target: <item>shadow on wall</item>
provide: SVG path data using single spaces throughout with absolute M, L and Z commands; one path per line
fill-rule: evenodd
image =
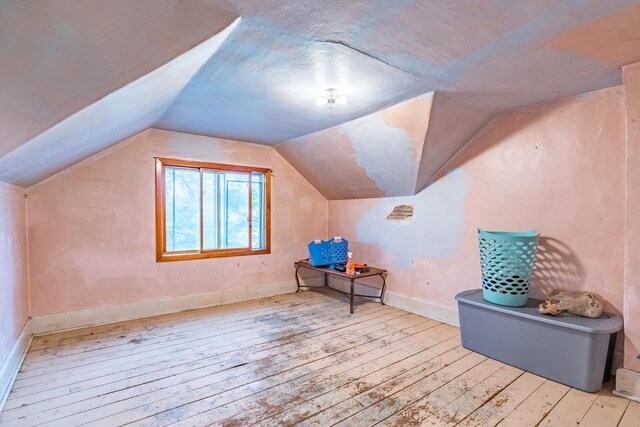
M 532 298 L 545 299 L 552 289 L 569 290 L 577 290 L 590 291 L 582 287 L 586 281 L 586 274 L 584 266 L 572 249 L 560 240 L 545 236 L 540 236 L 539 240 L 537 257 L 533 272 L 532 283 Z M 605 300 L 605 311 L 622 317 L 622 313 L 614 307 L 609 301 Z M 618 333 L 616 348 L 621 352 L 624 339 L 624 329 Z
M 324 286 L 324 274 L 311 270 L 300 268 L 297 273 L 300 281 L 300 286 L 309 286 L 313 287 L 318 286 Z M 294 270 L 292 268 L 292 277 Z
M 539 240 L 537 257 L 533 272 L 532 285 L 533 296 L 545 299 L 552 289 L 573 290 L 581 289 L 586 279 L 586 275 L 584 266 L 578 258 L 574 251 L 564 243 L 557 239 L 545 236 L 540 236 Z

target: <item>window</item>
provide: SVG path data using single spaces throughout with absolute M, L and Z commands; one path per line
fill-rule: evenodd
M 270 169 L 158 158 L 156 162 L 156 236 L 158 261 L 171 261 L 270 253 Z

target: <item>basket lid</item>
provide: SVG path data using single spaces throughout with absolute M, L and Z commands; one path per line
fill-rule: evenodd
M 513 307 L 497 305 L 484 300 L 483 296 L 482 289 L 475 289 L 458 293 L 455 298 L 459 304 L 467 304 L 483 308 L 488 310 L 500 312 L 538 322 L 548 323 L 561 327 L 573 329 L 589 333 L 606 334 L 614 333 L 620 330 L 622 326 L 622 320 L 618 316 L 608 313 L 604 313 L 598 318 L 587 318 L 567 313 L 557 316 L 544 315 L 538 312 L 538 306 L 544 301 L 536 299 L 529 298 L 526 306 L 520 307 Z

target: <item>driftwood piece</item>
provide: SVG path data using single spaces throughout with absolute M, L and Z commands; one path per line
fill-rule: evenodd
M 543 314 L 559 315 L 566 311 L 572 314 L 592 318 L 596 318 L 601 316 L 604 306 L 604 300 L 597 294 L 592 292 L 576 291 L 567 291 L 553 290 L 544 303 L 540 304 L 539 308 L 539 312 Z

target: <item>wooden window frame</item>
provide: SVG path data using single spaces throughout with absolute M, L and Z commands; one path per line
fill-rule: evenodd
M 236 165 L 214 163 L 156 157 L 155 162 L 155 193 L 156 227 L 156 262 L 167 262 L 200 259 L 270 254 L 271 248 L 271 169 Z M 263 173 L 265 177 L 265 248 L 253 250 L 251 248 L 251 242 L 253 226 L 252 221 L 252 195 L 251 178 L 249 184 L 249 248 L 203 250 L 203 202 L 202 178 L 204 170 L 220 171 L 251 172 Z M 180 167 L 196 169 L 200 170 L 201 183 L 200 196 L 200 249 L 191 251 L 166 252 L 165 189 L 165 167 Z

